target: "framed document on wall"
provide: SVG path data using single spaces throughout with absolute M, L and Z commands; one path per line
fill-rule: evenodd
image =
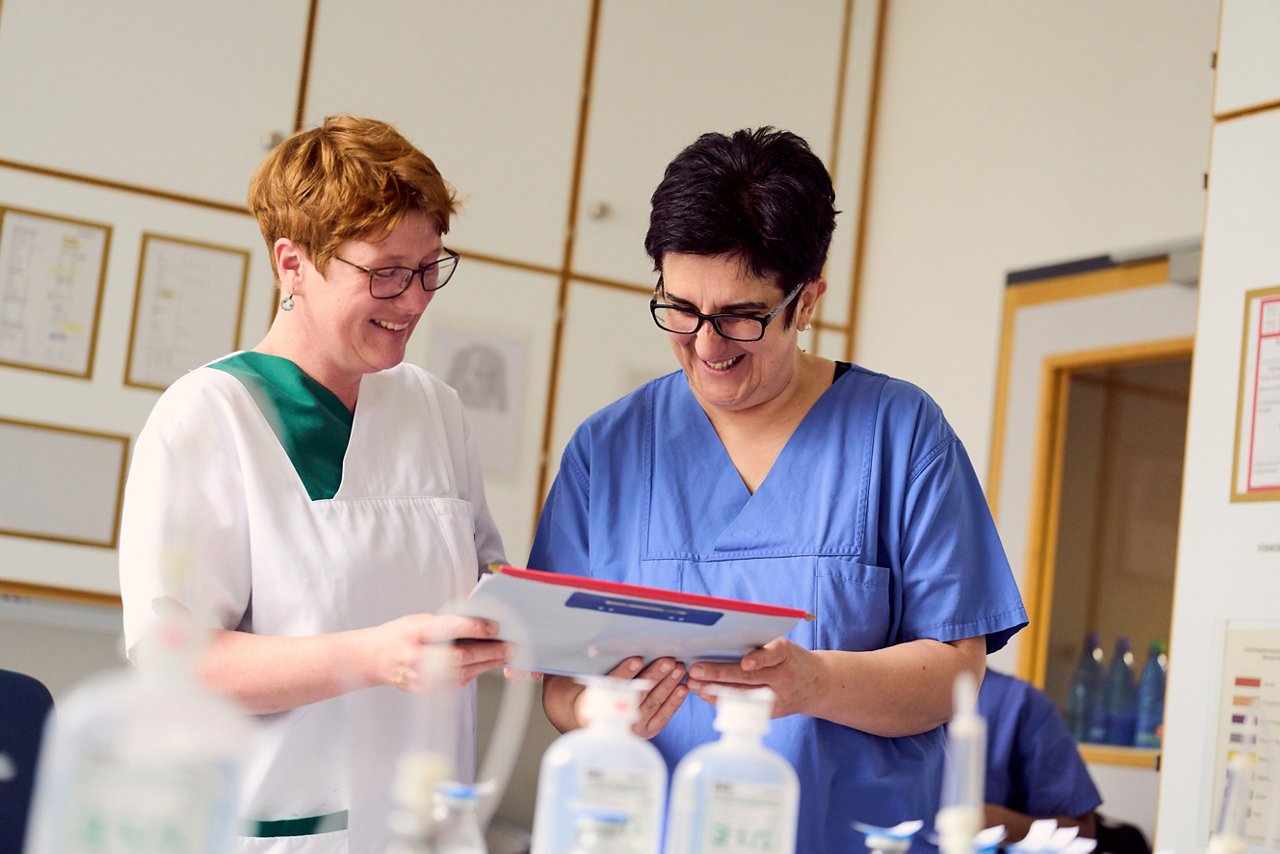
M 43 213 L 0 206 L 0 364 L 81 378 L 91 378 L 111 230 L 109 226 Z
M 243 309 L 247 287 L 250 253 L 246 250 L 144 232 L 125 377 L 125 385 L 162 390 L 186 372 L 239 347 Z
M 0 418 L 0 500 L 0 534 L 107 548 L 115 548 L 128 458 L 129 436 L 75 429 L 61 426 Z
M 1280 285 L 1246 292 L 1233 477 L 1232 501 L 1280 501 Z

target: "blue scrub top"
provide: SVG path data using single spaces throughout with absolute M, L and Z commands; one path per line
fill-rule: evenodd
M 1000 648 L 1028 619 L 967 454 L 935 403 L 917 387 L 855 367 L 840 376 L 806 414 L 754 495 L 748 491 L 681 371 L 659 378 L 588 418 L 567 445 L 537 528 L 529 563 L 533 568 L 802 609 L 817 616 L 788 633 L 789 639 L 809 649 L 866 651 L 923 638 L 947 641 L 986 635 L 988 651 Z M 942 727 L 911 737 L 883 738 L 820 719 L 794 715 L 774 720 L 765 742 L 792 762 L 802 783 L 797 851 L 847 851 L 863 842 L 850 825 L 856 820 L 887 827 L 912 818 L 931 824 L 938 807 L 944 744 Z M 691 695 L 663 731 L 651 739 L 671 768 L 693 748 L 715 739 L 712 707 Z
M 1096 809 L 1102 802 L 1075 742 L 1052 701 L 1033 685 L 1009 675 L 988 669 L 978 695 L 978 711 L 987 721 L 988 739 L 985 800 L 1037 818 L 1064 816 L 1078 817 Z

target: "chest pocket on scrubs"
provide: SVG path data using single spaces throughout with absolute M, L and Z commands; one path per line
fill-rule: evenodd
M 855 651 L 879 649 L 888 644 L 891 628 L 895 623 L 892 606 L 889 569 L 859 563 L 851 558 L 827 556 L 748 557 L 729 560 L 686 562 L 681 568 L 679 589 L 688 593 L 740 599 L 764 604 L 801 609 L 814 615 L 817 619 L 800 625 L 787 636 L 809 649 L 837 649 Z
M 450 598 L 463 597 L 474 587 L 479 569 L 475 543 L 475 516 L 473 503 L 464 499 L 438 497 L 429 499 L 430 510 L 439 531 L 441 543 L 447 551 L 453 571 L 453 589 Z
M 810 610 L 817 618 L 814 622 L 814 648 L 859 651 L 880 649 L 892 643 L 891 628 L 896 622 L 890 592 L 890 571 L 886 568 L 860 563 L 852 559 L 840 557 L 817 557 L 814 569 L 814 601 Z

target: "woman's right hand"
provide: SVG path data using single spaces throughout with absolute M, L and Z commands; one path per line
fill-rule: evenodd
M 608 676 L 621 679 L 645 679 L 652 685 L 640 700 L 637 718 L 632 730 L 643 738 L 651 738 L 664 728 L 688 695 L 688 688 L 681 683 L 685 670 L 681 664 L 670 658 L 657 659 L 646 667 L 641 657 L 632 657 L 622 661 L 609 672 Z M 585 687 L 570 676 L 548 675 L 543 681 L 543 706 L 549 721 L 562 733 L 585 726 L 587 722 L 581 711 Z
M 363 637 L 366 682 L 371 685 L 390 685 L 413 693 L 424 688 L 420 665 L 425 647 L 430 644 L 448 644 L 449 663 L 454 671 L 454 685 L 465 685 L 482 673 L 509 663 L 512 651 L 509 644 L 494 640 L 498 633 L 498 625 L 492 621 L 469 617 L 413 614 L 364 630 Z

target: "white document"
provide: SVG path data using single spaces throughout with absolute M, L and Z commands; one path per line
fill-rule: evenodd
M 498 621 L 502 639 L 516 644 L 512 668 L 564 675 L 604 675 L 625 658 L 640 655 L 647 662 L 666 656 L 687 664 L 700 660 L 736 661 L 751 650 L 794 629 L 799 621 L 813 618 L 803 611 L 735 600 L 708 597 L 566 575 L 503 566 L 486 575 L 455 613 Z

